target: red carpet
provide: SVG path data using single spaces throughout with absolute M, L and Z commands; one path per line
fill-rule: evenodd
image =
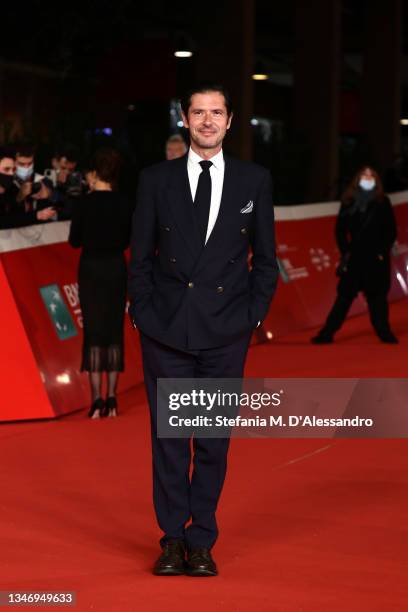
M 221 535 L 214 551 L 221 575 L 214 579 L 160 578 L 152 576 L 149 569 L 158 552 L 158 533 L 151 506 L 149 429 L 143 389 L 137 389 L 121 398 L 121 418 L 94 422 L 79 414 L 57 421 L 1 425 L 0 429 L 1 447 L 1 541 L 0 590 L 76 590 L 78 603 L 75 609 L 100 611 L 201 610 L 304 612 L 352 611 L 387 612 L 407 609 L 407 550 L 408 456 L 406 440 L 282 440 L 248 439 L 232 441 L 229 470 L 218 517 Z M 375 339 L 365 316 L 349 321 L 333 346 L 311 346 L 306 343 L 311 331 L 251 349 L 247 370 L 248 376 L 384 376 L 407 377 L 408 344 L 408 311 L 406 301 L 392 306 L 392 322 L 402 342 L 397 346 L 384 346 Z

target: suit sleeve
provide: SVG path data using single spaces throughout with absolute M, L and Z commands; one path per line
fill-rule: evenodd
M 143 171 L 140 176 L 138 188 L 136 205 L 132 220 L 131 249 L 131 256 L 129 268 L 129 280 L 128 289 L 131 302 L 131 313 L 144 305 L 148 301 L 153 289 L 153 263 L 155 255 L 156 245 L 156 220 L 155 203 L 152 182 L 146 171 Z
M 278 267 L 276 259 L 275 248 L 274 215 L 272 195 L 272 180 L 269 172 L 267 172 L 262 184 L 259 197 L 254 210 L 255 216 L 255 224 L 252 239 L 252 257 L 251 261 L 252 267 L 250 274 L 251 300 L 251 316 L 255 322 L 264 320 L 276 289 L 278 280 Z
M 37 219 L 35 211 L 24 213 L 26 212 L 20 211 L 22 212 L 8 213 L 0 216 L 0 229 L 10 229 L 23 227 L 40 223 Z

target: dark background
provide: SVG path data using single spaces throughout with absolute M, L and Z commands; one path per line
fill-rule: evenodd
M 186 86 L 194 81 L 209 78 L 224 82 L 232 93 L 236 112 L 234 124 L 225 146 L 231 153 L 269 166 L 274 178 L 276 204 L 288 204 L 337 198 L 347 181 L 362 164 L 371 163 L 384 175 L 398 157 L 408 154 L 408 128 L 400 123 L 408 114 L 408 13 L 405 0 L 287 0 L 283 2 L 263 0 L 226 0 L 206 5 L 177 0 L 170 2 L 154 0 L 141 4 L 128 0 L 59 3 L 36 0 L 2 7 L 0 46 L 0 142 L 7 144 L 29 139 L 37 144 L 37 165 L 45 168 L 52 153 L 67 143 L 77 144 L 84 160 L 98 144 L 109 143 L 119 147 L 127 160 L 129 190 L 136 184 L 139 168 L 164 158 L 164 143 L 169 134 L 179 131 L 176 101 Z M 193 50 L 193 58 L 177 59 L 173 53 L 181 45 Z M 267 81 L 253 81 L 252 74 L 255 69 L 268 73 Z

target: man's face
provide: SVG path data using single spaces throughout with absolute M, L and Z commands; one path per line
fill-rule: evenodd
M 74 172 L 77 164 L 77 162 L 68 160 L 64 157 L 62 157 L 61 159 L 60 157 L 59 170 L 64 171 L 68 174 Z
M 185 127 L 189 129 L 191 141 L 198 147 L 202 149 L 220 149 L 227 130 L 229 129 L 231 123 L 232 115 L 228 116 L 224 97 L 220 92 L 195 93 L 191 99 L 191 104 L 189 108 L 187 118 L 183 113 L 183 122 Z
M 14 175 L 15 169 L 15 160 L 12 158 L 4 158 L 0 160 L 0 174 L 10 175 Z
M 186 146 L 183 142 L 177 141 L 172 141 L 174 142 L 169 142 L 166 147 L 166 158 L 167 160 L 171 160 L 182 157 L 186 152 Z
M 33 165 L 34 161 L 34 157 L 32 156 L 22 156 L 18 154 L 17 153 L 16 162 L 17 167 L 29 168 Z

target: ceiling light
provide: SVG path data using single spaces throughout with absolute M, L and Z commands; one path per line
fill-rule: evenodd
M 255 80 L 261 81 L 262 80 L 268 80 L 269 76 L 267 72 L 265 64 L 261 61 L 257 61 L 255 65 L 253 74 L 252 75 L 252 79 Z
M 184 50 L 176 50 L 174 53 L 175 57 L 180 58 L 187 58 L 192 57 L 193 54 L 192 51 Z
M 189 35 L 183 32 L 176 34 L 173 45 L 174 52 L 174 56 L 178 58 L 189 58 L 193 56 L 193 47 L 194 49 L 193 43 Z

